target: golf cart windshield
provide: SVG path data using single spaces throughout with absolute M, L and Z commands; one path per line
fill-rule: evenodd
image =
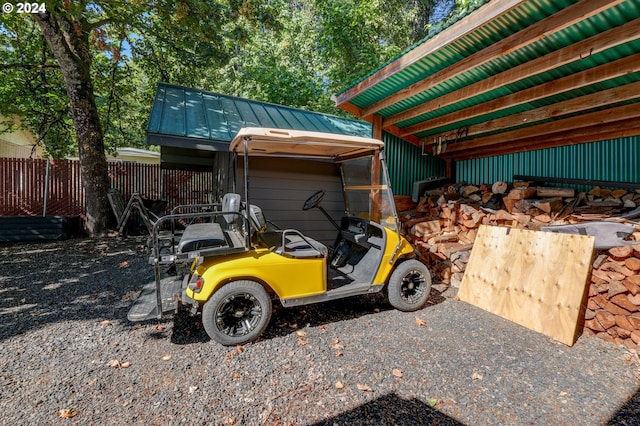
M 394 231 L 398 232 L 394 201 L 388 178 L 386 166 L 378 154 L 364 157 L 342 161 L 341 166 L 346 206 L 348 215 L 375 221 Z

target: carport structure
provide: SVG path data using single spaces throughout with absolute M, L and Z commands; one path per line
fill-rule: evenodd
M 485 156 L 486 161 L 473 163 L 473 167 L 493 168 L 508 158 L 510 170 L 522 173 L 526 167 L 512 166 L 513 162 L 539 161 L 540 154 L 561 147 L 564 160 L 555 159 L 557 169 L 549 173 L 574 172 L 573 177 L 637 180 L 640 151 L 640 26 L 640 0 L 491 0 L 416 45 L 335 96 L 337 106 L 373 124 L 375 138 L 392 135 L 421 148 L 423 154 L 435 155 L 446 162 L 446 175 L 453 179 L 467 176 L 469 162 Z M 571 160 L 596 163 L 604 152 L 607 157 L 614 156 L 612 164 L 626 164 L 624 175 L 579 172 Z M 573 145 L 608 140 L 606 147 L 589 148 L 571 149 Z M 496 174 L 474 170 L 474 176 L 492 176 Z M 464 165 L 465 171 L 456 174 L 456 165 Z M 522 152 L 531 155 L 514 158 Z

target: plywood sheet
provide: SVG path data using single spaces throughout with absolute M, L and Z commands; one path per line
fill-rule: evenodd
M 460 299 L 526 327 L 539 332 L 568 345 L 573 345 L 578 337 L 586 303 L 587 282 L 591 267 L 594 245 L 594 237 L 514 229 L 482 225 L 479 229 L 458 294 Z

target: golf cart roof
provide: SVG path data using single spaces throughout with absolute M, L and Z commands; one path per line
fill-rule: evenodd
M 238 153 L 244 153 L 244 139 L 248 140 L 247 146 L 249 155 L 322 159 L 329 159 L 333 160 L 370 154 L 375 151 L 383 148 L 384 142 L 375 139 L 339 134 L 281 129 L 247 127 L 240 130 L 229 146 L 230 151 Z

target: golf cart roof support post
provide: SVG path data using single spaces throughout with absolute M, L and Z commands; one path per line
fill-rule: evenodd
M 395 223 L 396 232 L 398 236 L 398 242 L 396 246 L 392 255 L 389 260 L 389 264 L 393 264 L 398 253 L 401 247 L 402 241 L 402 236 L 401 234 L 402 226 L 400 223 L 396 209 L 394 200 L 392 198 L 390 201 L 390 208 L 393 214 L 393 218 Z M 380 169 L 384 174 L 386 182 L 390 185 L 390 176 L 388 170 L 386 166 L 385 158 L 385 154 L 383 150 L 380 150 L 378 156 L 379 159 L 378 164 L 380 165 Z
M 249 248 L 251 242 L 250 237 L 251 231 L 250 233 L 249 212 L 250 208 L 249 185 L 249 154 L 248 143 L 251 137 L 247 136 L 243 138 L 244 150 L 244 182 L 245 186 L 244 190 L 245 194 L 245 207 L 243 215 L 244 222 L 245 228 L 248 232 L 245 232 L 245 247 Z
M 380 212 L 381 196 L 379 190 L 372 189 L 370 195 L 370 199 L 371 205 L 370 210 L 372 214 L 370 219 L 376 222 L 380 222 Z M 380 150 L 376 150 L 372 158 L 372 163 L 371 184 L 376 186 L 380 184 L 381 173 L 381 169 Z

